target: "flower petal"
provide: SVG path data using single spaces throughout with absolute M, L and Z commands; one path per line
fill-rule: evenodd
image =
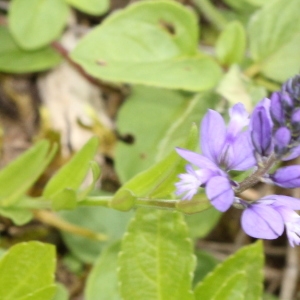
M 253 145 L 257 153 L 261 155 L 262 156 L 269 156 L 273 149 L 272 138 L 272 125 L 268 116 L 268 114 L 264 106 L 260 106 L 256 107 L 252 115 L 251 120 L 251 136 Z
M 291 134 L 290 130 L 286 127 L 280 127 L 275 133 L 273 136 L 274 136 L 274 140 L 275 148 L 274 146 L 275 153 L 276 153 L 280 156 L 281 156 L 287 153 L 289 144 L 290 144 L 291 138 Z
M 179 175 L 180 181 L 176 183 L 175 182 L 176 189 L 175 194 L 180 196 L 184 200 L 191 200 L 193 196 L 197 193 L 200 187 L 208 181 L 211 177 L 215 175 L 215 173 L 209 169 L 205 169 L 195 170 L 190 166 L 192 165 L 187 165 L 186 168 L 187 173 L 184 173 Z
M 227 140 L 232 140 L 241 132 L 243 128 L 249 124 L 249 115 L 244 106 L 242 103 L 237 103 L 230 109 L 229 110 L 230 119 L 227 130 Z
M 219 157 L 222 151 L 226 136 L 226 128 L 225 123 L 222 117 L 217 111 L 209 110 L 202 120 L 201 127 L 201 138 L 200 136 L 202 154 L 217 164 L 219 163 Z
M 294 165 L 290 166 L 284 167 L 278 169 L 274 174 L 270 175 L 270 179 L 277 185 L 281 187 L 288 188 L 295 188 L 300 187 L 300 165 Z
M 206 194 L 207 196 L 210 200 L 213 206 L 220 211 L 223 212 L 229 209 L 229 207 L 233 204 L 234 198 L 234 193 L 229 181 L 226 177 L 218 176 L 216 176 L 211 178 L 208 182 L 206 186 Z
M 192 151 L 180 148 L 176 148 L 176 150 L 178 154 L 189 162 L 196 166 L 200 168 L 209 169 L 219 172 L 220 170 L 217 165 L 216 165 L 209 159 L 204 156 Z
M 270 239 L 274 239 L 278 237 L 283 233 L 284 229 L 284 223 L 282 218 L 280 214 L 271 206 L 267 206 L 258 204 L 254 204 L 249 206 L 248 208 L 243 211 L 241 219 L 241 224 L 244 231 L 250 236 L 255 238 Z
M 281 160 L 286 161 L 291 160 L 298 157 L 299 155 L 300 157 L 300 145 L 297 146 L 291 149 L 290 154 L 282 158 L 281 159 Z
M 261 201 L 270 200 L 276 200 L 272 202 L 272 206 L 284 206 L 289 208 L 293 210 L 300 210 L 300 199 L 292 197 L 280 195 L 268 195 L 259 200 L 261 203 Z
M 271 97 L 270 113 L 273 121 L 280 125 L 285 123 L 285 121 L 283 105 L 281 98 L 281 94 L 280 92 L 276 92 L 272 94 Z
M 242 171 L 247 170 L 252 167 L 256 165 L 256 161 L 254 156 L 252 144 L 251 145 L 249 131 L 245 132 L 241 133 L 228 150 L 227 154 L 228 158 L 227 157 L 226 165 L 228 170 L 233 170 Z

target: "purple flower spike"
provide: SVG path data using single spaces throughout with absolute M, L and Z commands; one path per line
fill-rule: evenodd
M 286 127 L 281 127 L 275 132 L 274 137 L 274 147 L 275 153 L 279 156 L 286 154 L 289 149 L 288 147 L 290 143 L 291 139 L 291 134 L 290 130 Z
M 257 106 L 254 111 L 251 118 L 251 136 L 253 145 L 256 151 L 260 156 L 265 157 L 269 156 L 273 150 L 272 135 L 272 124 L 268 114 L 264 106 Z
M 244 231 L 249 235 L 255 238 L 274 239 L 278 237 L 283 233 L 284 229 L 284 223 L 281 216 L 279 212 L 277 212 L 274 208 L 269 205 L 252 204 L 246 209 L 243 212 L 241 220 L 241 224 Z
M 270 179 L 277 185 L 284 188 L 295 188 L 300 187 L 300 165 L 293 165 L 291 166 L 283 167 L 277 170 L 274 174 L 270 175 Z
M 283 104 L 281 100 L 281 94 L 278 92 L 274 92 L 271 97 L 270 114 L 272 118 L 273 121 L 281 125 L 285 123 L 285 119 L 284 115 Z
M 228 179 L 224 177 L 220 176 L 215 176 L 217 177 L 212 177 L 208 182 L 206 186 L 206 193 L 212 204 L 215 208 L 222 212 L 224 212 L 229 209 L 229 207 L 233 204 L 234 198 L 234 193 L 230 183 Z
M 249 122 L 249 118 L 243 104 L 240 103 L 233 106 L 230 112 L 230 120 L 227 128 L 221 115 L 215 111 L 211 110 L 205 115 L 201 124 L 201 141 L 202 155 L 185 149 L 176 148 L 177 153 L 193 165 L 200 169 L 195 171 L 192 167 L 188 167 L 186 173 L 179 175 L 180 180 L 176 185 L 176 194 L 181 196 L 184 199 L 191 199 L 198 191 L 199 187 L 205 187 L 208 198 L 217 209 L 224 212 L 232 205 L 234 197 L 234 193 L 227 172 L 231 170 L 243 171 L 252 168 L 256 163 L 253 152 L 249 130 L 244 130 L 244 128 Z

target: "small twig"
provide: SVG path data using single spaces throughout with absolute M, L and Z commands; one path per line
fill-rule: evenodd
M 76 63 L 70 58 L 69 53 L 67 49 L 63 47 L 63 45 L 56 41 L 51 43 L 52 48 L 55 50 L 67 61 L 82 75 L 91 83 L 97 85 L 99 85 L 99 81 L 93 77 L 88 74 L 80 65 Z

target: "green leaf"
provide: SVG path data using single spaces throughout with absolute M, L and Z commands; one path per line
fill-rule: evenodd
M 209 253 L 205 251 L 197 249 L 195 253 L 195 254 L 197 258 L 197 263 L 196 268 L 194 273 L 194 277 L 193 281 L 194 285 L 199 282 L 202 281 L 205 276 L 209 273 L 218 265 L 219 261 L 213 256 Z
M 28 209 L 16 207 L 0 207 L 0 215 L 9 218 L 17 225 L 22 225 L 27 223 L 32 220 L 33 216 L 32 211 Z
M 185 218 L 189 228 L 191 238 L 202 238 L 206 236 L 215 226 L 219 220 L 221 216 L 221 213 L 217 210 L 212 207 L 209 208 L 199 213 L 190 215 L 186 215 Z
M 53 290 L 54 273 L 56 264 L 55 257 L 55 250 L 54 246 L 47 244 L 43 244 L 39 242 L 30 242 L 26 243 L 20 243 L 12 247 L 0 260 L 0 275 L 1 279 L 0 284 L 0 294 L 2 300 L 36 300 L 40 299 L 47 300 L 52 300 L 55 290 L 55 285 Z M 42 298 L 38 298 L 38 296 L 43 296 Z
M 192 274 L 195 266 L 195 258 L 193 254 L 193 247 L 188 235 L 187 228 L 181 213 L 156 210 L 137 209 L 135 218 L 130 224 L 122 242 L 122 250 L 119 256 L 119 272 L 120 292 L 123 300 L 145 300 L 162 299 L 166 300 L 183 299 L 193 299 L 193 295 L 191 289 Z
M 245 293 L 247 286 L 247 277 L 245 271 L 241 271 L 226 278 L 220 287 L 218 287 L 218 291 L 214 297 L 215 300 L 244 300 L 245 298 Z M 257 300 L 259 299 L 261 298 L 257 298 Z
M 244 55 L 246 48 L 246 33 L 244 28 L 242 24 L 237 21 L 233 21 L 228 24 L 219 37 L 216 44 L 216 55 L 220 62 L 225 65 L 229 66 L 235 63 L 240 63 L 244 57 Z
M 168 154 L 177 146 L 179 146 L 185 141 L 191 127 L 194 122 L 198 125 L 208 108 L 213 108 L 219 99 L 213 93 L 208 93 L 197 95 L 175 91 L 146 87 L 134 87 L 130 96 L 122 106 L 118 114 L 117 123 L 118 131 L 122 134 L 132 134 L 134 141 L 132 144 L 126 144 L 122 142 L 118 142 L 116 150 L 115 163 L 117 174 L 123 183 L 127 181 L 140 172 L 148 168 Z
M 299 43 L 300 45 L 300 21 L 299 17 L 300 5 L 300 0 L 291 0 L 289 1 L 281 0 L 270 1 L 251 18 L 249 26 L 249 35 L 251 55 L 258 67 L 264 75 L 274 80 L 283 81 L 299 72 L 300 62 Z
M 77 205 L 77 196 L 75 191 L 70 189 L 66 189 L 62 190 L 53 196 L 52 201 L 52 206 L 54 210 L 73 210 Z
M 57 147 L 53 147 L 49 152 L 50 145 L 49 142 L 44 140 L 39 142 L 31 148 L 25 152 L 0 171 L 0 204 L 4 206 L 9 206 L 17 202 L 19 199 L 33 184 L 46 168 L 52 159 L 56 151 Z
M 43 192 L 43 196 L 46 198 L 51 199 L 60 192 L 65 189 L 72 189 L 77 190 L 80 186 L 85 178 L 90 167 L 90 162 L 94 157 L 96 153 L 98 146 L 98 139 L 95 137 L 93 137 L 84 145 L 82 149 L 75 154 L 68 163 L 63 166 L 49 181 L 46 186 Z
M 56 287 L 56 292 L 54 298 L 51 300 L 69 300 L 69 293 L 65 286 L 61 284 L 58 283 Z
M 267 96 L 267 92 L 265 88 L 261 86 L 256 85 L 247 77 L 241 72 L 240 68 L 236 65 L 232 65 L 228 71 L 220 82 L 217 88 L 217 92 L 223 97 L 232 105 L 233 105 L 239 102 L 243 103 L 248 111 L 252 111 L 255 104 L 262 99 Z
M 114 196 L 110 203 L 110 207 L 121 210 L 129 210 L 133 205 L 136 197 L 144 197 L 149 199 L 154 198 L 162 198 L 171 196 L 175 189 L 174 184 L 178 179 L 178 173 L 183 172 L 186 162 L 173 150 L 168 156 L 145 171 L 141 172 L 121 187 Z M 194 149 L 198 141 L 197 127 L 193 126 L 187 141 L 185 144 L 185 148 L 190 149 Z
M 205 300 L 216 299 L 213 297 L 219 297 L 218 299 L 250 299 L 257 300 L 261 299 L 263 290 L 263 274 L 262 272 L 264 259 L 262 245 L 261 241 L 254 244 L 244 247 L 231 256 L 221 264 L 201 282 L 196 286 L 195 291 L 196 300 L 198 299 Z M 234 282 L 240 273 L 240 272 L 244 272 L 246 277 L 246 281 L 240 283 L 240 287 L 235 287 Z M 220 298 L 222 295 L 229 294 L 235 291 L 235 288 L 238 294 L 238 298 Z M 235 277 L 235 280 L 231 279 Z M 243 297 L 240 296 L 241 293 Z
M 115 13 L 108 17 L 104 22 L 83 38 L 71 54 L 72 59 L 81 65 L 90 74 L 103 80 L 121 82 L 195 91 L 207 90 L 215 86 L 221 74 L 220 68 L 211 58 L 198 52 L 198 24 L 195 16 L 192 11 L 173 1 L 142 1 L 127 7 L 123 10 Z
M 67 0 L 65 1 L 79 10 L 89 14 L 92 15 L 101 15 L 107 12 L 109 8 L 110 3 L 109 0 Z
M 246 13 L 251 14 L 255 10 L 255 6 L 258 6 L 253 3 L 250 2 L 254 1 L 252 2 L 258 1 L 262 1 L 260 0 L 224 0 L 224 2 L 235 10 L 239 12 L 239 14 Z M 269 0 L 263 0 L 266 2 Z
M 16 299 L 17 300 L 42 300 L 40 299 L 47 300 L 53 300 L 53 296 L 54 296 L 57 289 L 57 286 L 53 284 L 52 284 L 33 293 L 28 294 L 27 296 Z
M 96 241 L 79 236 L 74 235 L 66 232 L 61 233 L 65 243 L 74 255 L 82 261 L 88 263 L 93 263 L 98 257 L 104 247 L 122 237 L 129 221 L 132 216 L 132 212 L 125 213 L 101 207 L 85 207 L 81 206 L 73 211 L 66 211 L 60 212 L 60 216 L 64 219 L 74 224 L 97 232 L 106 234 L 108 236 L 108 240 L 104 242 Z
M 45 46 L 59 37 L 64 27 L 65 27 L 68 15 L 68 6 L 64 1 L 58 0 L 12 0 L 11 3 L 9 13 L 9 27 L 10 31 L 17 42 L 22 48 L 33 50 Z
M 7 28 L 0 26 L 0 41 L 1 39 L 0 48 L 0 71 L 4 72 L 17 73 L 23 73 L 40 71 L 48 69 L 55 66 L 61 62 L 61 57 L 50 47 L 46 47 L 36 50 L 30 51 L 26 51 L 20 48 L 12 38 Z
M 120 250 L 120 242 L 118 242 L 113 244 L 104 250 L 101 254 L 99 258 L 96 262 L 88 278 L 86 287 L 85 292 L 85 300 L 108 300 L 121 300 L 118 290 L 117 269 L 117 262 L 118 254 Z
M 97 162 L 95 161 L 90 161 L 89 163 L 90 169 L 92 173 L 92 183 L 80 192 L 77 196 L 79 201 L 84 199 L 90 192 L 92 192 L 95 187 L 97 180 L 100 178 L 101 172 L 100 168 Z

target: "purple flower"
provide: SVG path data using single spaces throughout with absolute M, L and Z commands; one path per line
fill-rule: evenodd
M 243 105 L 239 103 L 233 106 L 229 111 L 230 119 L 227 129 L 222 117 L 218 112 L 211 110 L 204 116 L 201 125 L 200 147 L 202 150 L 202 155 L 185 149 L 177 148 L 178 154 L 200 170 L 195 170 L 190 166 L 187 167 L 187 173 L 179 175 L 180 180 L 176 185 L 176 195 L 182 195 L 183 199 L 190 199 L 197 193 L 200 186 L 206 188 L 206 192 L 208 197 L 216 208 L 221 211 L 225 211 L 232 205 L 234 198 L 234 194 L 232 188 L 232 182 L 229 178 L 227 172 L 231 170 L 235 170 L 242 171 L 247 170 L 255 165 L 255 161 L 250 141 L 249 131 L 243 131 L 244 127 L 249 123 L 248 115 Z
M 284 232 L 284 226 L 291 246 L 300 245 L 300 217 L 294 210 L 300 210 L 300 200 L 292 197 L 275 195 L 269 195 L 253 203 L 249 203 L 240 199 L 236 199 L 236 204 L 242 204 L 245 208 L 242 214 L 241 223 L 244 230 L 247 234 L 255 238 L 274 239 L 280 236 Z
M 265 98 L 256 106 L 252 114 L 251 119 L 250 127 L 252 142 L 256 152 L 260 157 L 268 157 L 272 153 L 273 149 L 273 145 L 272 134 L 273 124 L 270 113 L 270 109 L 271 99 Z

